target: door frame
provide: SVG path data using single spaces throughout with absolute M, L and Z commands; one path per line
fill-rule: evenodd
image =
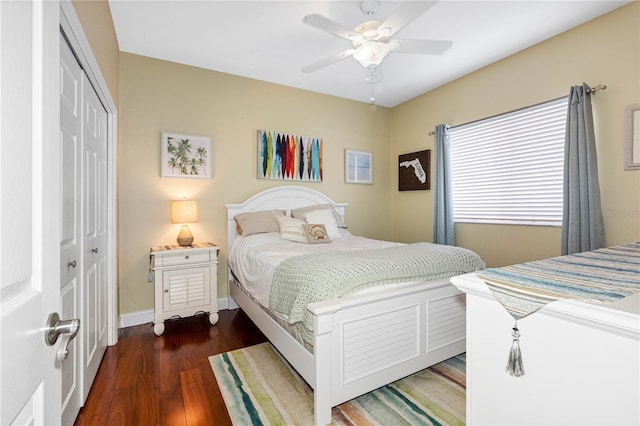
M 107 272 L 107 310 L 108 330 L 107 344 L 111 346 L 118 342 L 118 308 L 117 285 L 117 117 L 117 108 L 82 27 L 82 25 L 70 0 L 60 0 L 60 26 L 62 32 L 102 103 L 108 115 L 107 127 L 108 149 L 107 214 L 108 233 Z

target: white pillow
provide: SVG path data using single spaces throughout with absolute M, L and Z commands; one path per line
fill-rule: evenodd
M 313 210 L 315 211 L 308 212 L 304 214 L 305 219 L 308 224 L 320 224 L 324 225 L 328 235 L 330 239 L 337 239 L 340 235 L 336 221 L 332 211 L 330 210 Z
M 307 243 L 307 238 L 303 226 L 305 223 L 303 220 L 292 218 L 285 216 L 280 216 L 278 217 L 280 229 L 280 237 L 284 239 L 296 242 Z
M 340 228 L 347 228 L 342 219 L 333 206 L 329 204 L 317 204 L 309 206 L 295 209 L 291 209 L 291 217 L 300 219 L 304 219 L 304 214 L 311 211 L 320 210 L 330 210 L 333 214 L 336 221 L 336 225 Z

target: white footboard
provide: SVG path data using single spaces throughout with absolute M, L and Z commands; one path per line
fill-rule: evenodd
M 316 315 L 315 360 L 316 364 L 315 413 L 316 424 L 330 423 L 332 407 L 461 353 L 465 351 L 466 316 L 465 309 L 465 295 L 446 281 L 438 283 L 395 292 L 382 299 L 374 296 L 321 302 L 309 305 L 310 310 Z
M 315 335 L 314 355 L 310 353 L 245 294 L 233 284 L 231 293 L 235 300 L 260 328 L 271 342 L 310 385 L 314 389 L 315 423 L 321 425 L 330 423 L 332 407 L 461 353 L 465 351 L 466 318 L 465 295 L 450 284 L 448 278 L 381 294 L 338 299 L 310 304 L 309 308 L 315 315 Z

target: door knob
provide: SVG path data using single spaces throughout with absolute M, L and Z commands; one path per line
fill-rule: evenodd
M 98 248 L 95 248 L 91 249 L 91 252 L 95 254 L 96 254 L 100 251 L 99 250 Z
M 45 342 L 50 346 L 54 345 L 57 341 L 59 336 L 63 333 L 62 341 L 57 352 L 57 357 L 60 362 L 67 358 L 69 350 L 68 351 L 68 346 L 71 340 L 75 339 L 80 327 L 80 319 L 60 320 L 59 313 L 55 312 L 50 314 L 47 320 L 45 332 Z

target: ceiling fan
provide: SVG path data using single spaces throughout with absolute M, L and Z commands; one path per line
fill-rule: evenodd
M 304 17 L 303 22 L 313 27 L 347 40 L 352 43 L 352 47 L 337 54 L 303 67 L 301 71 L 308 73 L 316 71 L 346 58 L 352 57 L 369 70 L 374 69 L 379 66 L 386 56 L 391 52 L 439 55 L 446 53 L 452 46 L 452 41 L 436 40 L 410 40 L 392 38 L 395 34 L 438 2 L 436 1 L 405 1 L 385 21 L 372 20 L 361 23 L 354 29 L 350 29 L 320 14 L 311 14 Z M 369 1 L 365 0 L 360 3 L 361 12 L 369 17 L 375 14 L 380 6 L 380 1 Z

